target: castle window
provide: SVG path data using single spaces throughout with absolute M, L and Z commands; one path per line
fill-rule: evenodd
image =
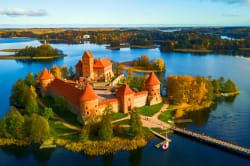
M 87 116 L 89 113 L 90 112 L 87 112 Z
M 94 106 L 97 108 L 97 105 Z
M 98 111 L 97 109 L 96 112 Z
M 88 109 L 88 107 L 85 107 L 85 109 Z

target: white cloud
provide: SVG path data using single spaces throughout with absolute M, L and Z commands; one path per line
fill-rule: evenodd
M 250 0 L 212 0 L 215 1 L 222 1 L 232 4 L 236 3 L 240 3 L 248 5 L 250 5 Z
M 20 8 L 0 8 L 0 15 L 15 16 L 43 16 L 47 15 L 46 11 L 44 10 L 39 9 L 37 10 L 28 10 Z

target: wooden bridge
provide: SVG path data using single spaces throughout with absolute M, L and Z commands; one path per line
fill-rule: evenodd
M 249 157 L 250 155 L 250 149 L 248 148 L 243 147 L 227 142 L 217 139 L 205 135 L 190 131 L 189 130 L 176 127 L 168 127 L 178 133 L 191 137 L 204 142 L 220 147 L 230 151 L 238 153 Z

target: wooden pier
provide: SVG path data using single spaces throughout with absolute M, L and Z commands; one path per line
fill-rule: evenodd
M 233 152 L 235 152 L 249 157 L 250 155 L 250 149 L 248 148 L 243 147 L 227 142 L 217 139 L 205 135 L 190 131 L 189 130 L 176 127 L 168 127 L 178 133 L 191 137 L 196 139 L 210 144 L 215 145 L 222 148 L 229 150 Z
M 157 136 L 160 137 L 160 138 L 165 140 L 165 142 L 168 141 L 166 142 L 170 142 L 172 141 L 161 134 L 158 133 L 152 130 L 151 131 L 152 133 Z

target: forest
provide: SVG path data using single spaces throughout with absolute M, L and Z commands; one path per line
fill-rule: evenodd
M 182 31 L 170 32 L 163 32 L 159 29 L 118 29 L 70 29 L 53 29 L 45 30 L 41 29 L 42 33 L 38 33 L 39 29 L 17 30 L 0 30 L 0 37 L 26 37 L 35 38 L 43 42 L 45 40 L 51 43 L 79 43 L 87 40 L 92 43 L 103 44 L 109 44 L 112 46 L 118 46 L 122 43 L 131 45 L 144 46 L 153 45 L 155 44 L 160 46 L 160 50 L 164 52 L 183 51 L 190 52 L 193 50 L 204 53 L 209 53 L 209 52 L 225 54 L 238 54 L 246 56 L 249 56 L 250 42 L 250 28 L 242 27 L 230 27 L 226 28 L 220 27 L 209 28 L 203 27 L 205 28 L 183 28 Z M 220 37 L 224 35 L 228 37 L 234 38 L 234 40 L 224 39 Z M 84 39 L 83 36 L 87 34 L 91 37 L 88 39 Z

